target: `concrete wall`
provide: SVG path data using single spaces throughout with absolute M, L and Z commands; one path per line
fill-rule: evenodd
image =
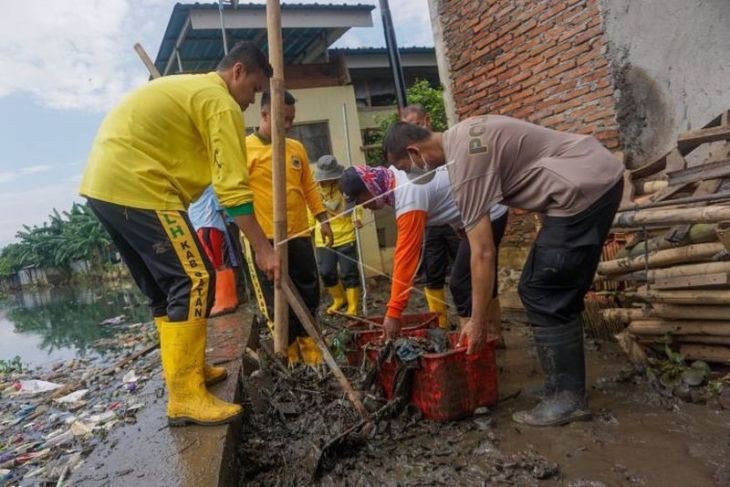
M 672 148 L 679 132 L 701 127 L 730 106 L 730 0 L 601 0 L 601 8 L 604 18 L 605 36 L 608 42 L 608 54 L 616 82 L 617 116 L 625 149 L 637 163 Z
M 293 95 L 297 100 L 295 124 L 328 121 L 333 154 L 341 164 L 347 167 L 348 161 L 345 127 L 343 116 L 343 105 L 345 105 L 348 118 L 348 130 L 353 164 L 361 164 L 365 162 L 364 153 L 360 150 L 363 145 L 353 87 L 349 85 L 331 87 L 290 90 Z M 363 222 L 364 226 L 361 232 L 364 262 L 370 269 L 365 276 L 372 277 L 383 271 L 382 261 L 379 249 L 375 222 L 372 212 L 368 210 L 363 210 Z M 260 96 L 255 103 L 244 112 L 246 127 L 255 127 L 259 125 L 260 117 Z

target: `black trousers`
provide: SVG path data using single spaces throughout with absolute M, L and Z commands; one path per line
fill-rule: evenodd
M 155 317 L 167 316 L 170 321 L 175 322 L 206 318 L 214 302 L 215 272 L 199 242 L 186 212 L 136 209 L 88 198 L 88 204 L 109 234 L 136 283 L 149 300 L 149 304 Z
M 312 241 L 308 236 L 300 238 L 294 238 L 288 241 L 289 276 L 312 315 L 316 315 L 320 300 L 320 294 L 319 279 Z M 256 266 L 256 276 L 250 276 L 257 279 L 259 283 L 266 302 L 268 315 L 272 320 L 274 316 L 274 283 Z M 289 343 L 293 342 L 296 337 L 304 337 L 309 336 L 290 306 L 289 311 Z
M 323 247 L 316 248 L 319 272 L 325 287 L 331 287 L 337 285 L 341 277 L 343 283 L 346 288 L 354 288 L 359 287 L 360 283 L 358 265 L 358 256 L 355 242 L 354 242 L 331 248 Z M 338 263 L 340 273 L 338 274 Z
M 440 289 L 444 287 L 450 261 L 454 261 L 458 251 L 461 239 L 450 225 L 426 226 L 424 243 L 423 264 L 426 280 L 426 287 L 433 289 Z
M 603 243 L 609 231 L 621 199 L 623 188 L 623 179 L 590 207 L 577 215 L 568 217 L 544 217 L 542 226 L 524 266 L 518 290 L 530 322 L 536 326 L 558 326 L 577 320 L 584 308 L 584 296 L 590 288 L 601 256 Z
M 472 305 L 471 262 L 471 255 L 470 246 L 468 238 L 462 238 L 452 269 L 450 280 L 450 290 L 456 306 L 458 316 L 464 318 L 471 317 Z M 498 250 L 506 228 L 508 220 L 508 213 L 506 213 L 491 223 L 495 248 Z M 497 297 L 498 293 L 498 282 L 497 273 L 499 269 L 498 262 L 498 251 L 495 256 L 494 284 L 492 297 Z

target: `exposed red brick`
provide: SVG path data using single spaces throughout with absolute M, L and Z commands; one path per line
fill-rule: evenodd
M 615 148 L 620 146 L 613 93 L 614 86 L 608 66 L 599 0 L 446 0 L 439 3 L 447 55 L 451 63 L 451 79 L 458 116 L 463 117 L 486 113 L 501 113 L 570 132 L 596 135 L 606 147 Z

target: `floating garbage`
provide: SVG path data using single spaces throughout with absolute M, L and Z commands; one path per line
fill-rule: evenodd
M 101 325 L 113 326 L 117 326 L 122 324 L 127 320 L 127 316 L 123 314 L 110 318 L 109 318 L 101 322 Z
M 62 397 L 54 400 L 60 404 L 64 404 L 75 403 L 81 401 L 86 395 L 90 391 L 87 389 L 81 389 Z
M 93 425 L 92 425 L 80 420 L 75 420 L 71 425 L 69 430 L 72 434 L 72 435 L 76 437 L 81 436 L 87 436 L 92 434 L 93 430 Z
M 136 391 L 137 387 L 137 383 L 139 380 L 134 370 L 131 370 L 123 376 L 122 381 L 126 389 L 130 392 Z
M 108 422 L 116 418 L 116 414 L 112 411 L 107 411 L 100 414 L 91 415 L 88 419 L 89 422 L 95 425 L 103 424 Z
M 17 392 L 17 395 L 33 395 L 52 391 L 61 387 L 63 385 L 41 380 L 34 379 L 32 380 L 21 380 L 16 383 L 15 388 Z
M 64 481 L 97 444 L 101 443 L 109 432 L 121 424 L 135 422 L 135 417 L 145 404 L 136 394 L 120 393 L 120 382 L 126 391 L 140 391 L 148 377 L 160 374 L 159 357 L 153 353 L 157 338 L 152 323 L 128 325 L 112 339 L 104 338 L 95 343 L 96 350 L 104 350 L 104 354 L 90 358 L 77 358 L 53 363 L 41 369 L 9 368 L 0 371 L 0 486 L 66 485 Z M 120 324 L 126 317 L 120 315 L 104 322 L 109 325 Z

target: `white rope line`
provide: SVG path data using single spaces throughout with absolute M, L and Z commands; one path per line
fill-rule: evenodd
M 311 232 L 316 230 L 318 223 L 328 223 L 333 220 L 349 214 L 354 211 L 354 207 L 328 218 L 322 222 L 318 222 L 304 230 L 293 235 L 289 236 L 285 239 L 275 244 L 277 246 L 286 243 L 295 238 L 300 238 L 309 235 Z M 418 184 L 417 181 L 424 177 L 429 176 L 432 172 L 442 168 L 445 168 L 454 163 L 454 161 L 451 161 L 435 170 L 429 171 L 419 176 L 412 179 L 409 179 L 405 185 L 401 185 L 400 188 L 406 187 L 411 184 Z M 362 206 L 385 196 L 396 191 L 397 187 L 395 187 L 385 192 L 366 201 L 356 206 Z M 385 169 L 389 170 L 391 169 L 387 168 Z

